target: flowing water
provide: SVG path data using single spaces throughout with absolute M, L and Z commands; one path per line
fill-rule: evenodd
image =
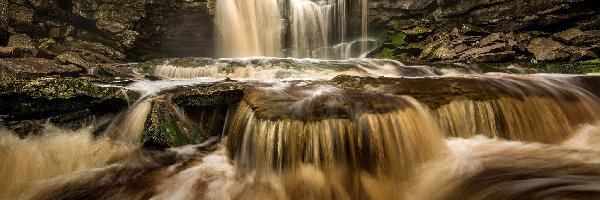
M 226 57 L 269 56 L 276 57 L 292 56 L 298 58 L 346 59 L 366 53 L 370 46 L 368 34 L 368 0 L 361 1 L 360 8 L 361 22 L 356 22 L 361 28 L 361 35 L 349 39 L 349 25 L 353 25 L 348 19 L 354 11 L 347 4 L 352 1 L 342 0 L 243 0 L 218 0 L 216 4 L 216 20 L 219 52 L 219 56 Z M 353 43 L 357 39 L 361 43 Z M 352 47 L 359 44 L 358 48 Z
M 410 65 L 390 60 L 346 58 L 355 57 L 367 49 L 369 1 L 319 0 L 217 0 L 215 22 L 218 28 L 220 54 L 229 58 L 210 59 L 206 58 L 166 59 L 144 69 L 159 81 L 138 80 L 121 88 L 140 91 L 140 98 L 120 113 L 99 118 L 90 125 L 78 130 L 63 129 L 47 123 L 39 135 L 21 138 L 6 128 L 0 128 L 0 199 L 208 199 L 212 200 L 247 199 L 374 199 L 451 200 L 600 199 L 600 77 L 543 74 L 525 75 L 490 73 L 471 67 L 440 68 Z M 144 129 L 156 102 L 160 102 L 187 126 L 202 125 L 215 131 L 198 144 L 169 148 L 144 148 L 141 140 Z M 228 105 L 207 107 L 177 106 L 168 98 L 184 89 L 202 89 L 212 85 L 233 83 L 243 85 L 244 96 L 240 101 Z M 350 36 L 351 16 L 360 16 L 361 35 Z

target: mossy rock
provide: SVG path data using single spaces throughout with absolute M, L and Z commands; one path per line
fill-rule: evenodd
M 9 120 L 40 119 L 72 113 L 88 109 L 93 113 L 98 113 L 115 112 L 127 106 L 129 99 L 133 99 L 137 98 L 137 93 L 119 88 L 113 87 L 103 87 L 96 85 L 88 80 L 63 78 L 57 79 L 47 79 L 23 80 L 4 77 L 0 79 L 0 115 L 4 115 L 4 118 Z
M 592 75 L 600 75 L 600 59 L 594 59 L 596 60 L 591 60 L 578 63 L 581 64 L 583 74 Z
M 237 103 L 243 98 L 244 94 L 244 88 L 242 84 L 236 83 L 221 83 L 215 85 L 205 86 L 201 86 L 179 92 L 173 96 L 173 100 L 177 105 L 182 106 L 195 106 L 200 107 L 219 106 Z
M 145 123 L 145 126 L 141 140 L 142 145 L 145 147 L 164 148 L 181 146 L 200 143 L 207 138 L 207 133 L 199 126 L 190 126 L 189 123 L 185 123 L 176 113 L 174 105 L 168 103 L 167 101 L 159 99 L 154 101 L 149 115 Z

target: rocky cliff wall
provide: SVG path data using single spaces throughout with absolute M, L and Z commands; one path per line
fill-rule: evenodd
M 460 62 L 574 62 L 598 58 L 600 38 L 600 4 L 594 0 L 372 0 L 370 22 L 378 32 L 382 33 L 379 48 L 370 55 L 374 57 L 390 58 L 404 60 Z
M 104 62 L 134 60 L 141 60 L 158 57 L 212 56 L 214 49 L 212 19 L 207 8 L 207 0 L 175 0 L 155 1 L 135 0 L 131 1 L 85 0 L 0 0 L 0 11 L 0 46 L 9 46 L 0 53 L 0 57 L 39 57 L 53 59 L 60 55 L 67 53 L 73 53 L 87 61 L 94 62 Z

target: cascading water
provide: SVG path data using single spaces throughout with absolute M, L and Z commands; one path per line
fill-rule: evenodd
M 386 199 L 441 200 L 600 199 L 600 92 L 597 87 L 600 77 L 584 76 L 485 74 L 479 68 L 458 66 L 443 68 L 407 65 L 393 60 L 357 59 L 356 44 L 360 45 L 361 53 L 367 50 L 369 1 L 323 0 L 216 0 L 216 18 L 220 54 L 229 58 L 191 58 L 159 60 L 139 67 L 140 79 L 121 87 L 139 92 L 139 99 L 128 108 L 112 117 L 109 123 L 97 122 L 76 131 L 46 125 L 40 135 L 19 138 L 9 130 L 0 130 L 0 199 L 209 199 L 214 200 L 245 199 Z M 360 7 L 362 35 L 350 35 L 348 17 L 355 14 L 351 7 Z M 146 142 L 147 137 L 161 137 L 157 141 Z M 349 42 L 353 37 L 362 39 L 357 42 Z M 346 60 L 319 60 L 314 58 L 341 59 Z M 177 98 L 186 95 L 193 96 L 184 100 Z
M 283 22 L 282 13 L 280 1 L 276 0 L 218 0 L 216 3 L 216 23 L 218 32 L 219 50 L 220 55 L 226 57 L 265 56 L 283 56 Z
M 360 56 L 367 51 L 369 46 L 368 37 L 368 0 L 361 1 L 362 33 L 358 38 L 352 38 L 360 41 L 358 50 L 353 48 L 354 43 L 348 40 L 348 19 L 350 11 L 346 0 L 278 0 L 259 1 L 253 0 L 249 1 L 237 0 L 218 0 L 216 6 L 216 24 L 218 28 L 218 44 L 220 56 L 227 57 L 265 56 L 281 57 L 288 56 L 299 58 L 344 59 Z

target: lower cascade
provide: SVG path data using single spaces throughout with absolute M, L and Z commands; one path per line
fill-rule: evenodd
M 600 198 L 600 157 L 599 94 L 595 86 L 600 81 L 597 77 L 572 75 L 480 73 L 481 69 L 456 66 L 443 68 L 409 65 L 394 61 L 361 59 L 340 61 L 323 61 L 304 59 L 251 58 L 247 59 L 174 59 L 123 66 L 157 80 L 141 80 L 125 84 L 100 84 L 91 86 L 115 91 L 116 96 L 133 96 L 121 111 L 99 115 L 71 128 L 52 121 L 27 122 L 31 124 L 14 123 L 2 129 L 0 140 L 0 170 L 0 198 L 5 199 L 442 199 L 551 199 L 559 198 L 594 199 Z

